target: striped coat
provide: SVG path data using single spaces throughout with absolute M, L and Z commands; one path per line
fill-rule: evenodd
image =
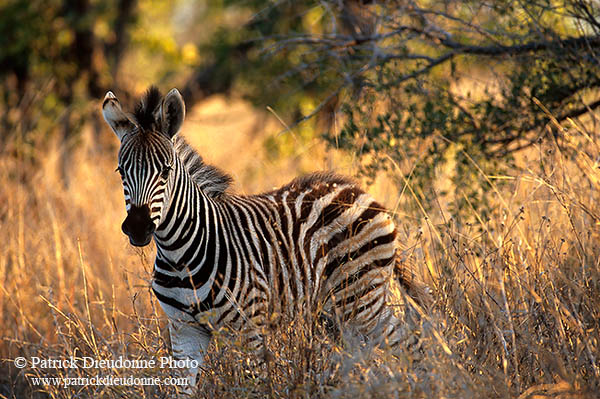
M 103 115 L 121 141 L 118 170 L 122 175 L 128 215 L 121 228 L 132 244 L 142 246 L 154 239 L 157 249 L 152 288 L 169 319 L 174 356 L 202 361 L 212 331 L 223 326 L 254 331 L 254 342 L 260 341 L 259 328 L 272 313 L 321 315 L 352 327 L 361 334 L 375 341 L 393 343 L 404 339 L 402 323 L 390 306 L 389 289 L 393 278 L 407 285 L 395 272 L 398 246 L 394 222 L 384 208 L 349 179 L 329 173 L 316 173 L 293 181 L 280 189 L 260 195 L 245 196 L 232 194 L 227 190 L 231 179 L 215 167 L 205 164 L 200 156 L 178 135 L 185 113 L 183 101 L 175 88 L 163 98 L 156 89 L 151 89 L 131 115 L 123 112 L 116 97 L 109 91 L 103 103 Z M 190 369 L 190 382 L 194 384 L 196 369 Z
M 294 181 L 279 190 L 256 196 L 221 195 L 215 199 L 199 193 L 197 213 L 204 215 L 206 233 L 197 235 L 197 241 L 190 246 L 198 249 L 199 257 L 182 262 L 202 265 L 197 273 L 188 274 L 189 269 L 168 261 L 163 248 L 168 227 L 160 225 L 155 234 L 159 254 L 155 268 L 154 289 L 160 302 L 176 309 L 186 309 L 187 315 L 179 314 L 180 318 L 206 319 L 215 327 L 240 324 L 242 314 L 259 326 L 271 305 L 276 312 L 288 311 L 296 313 L 318 308 L 337 315 L 342 320 L 353 318 L 363 320 L 360 327 L 368 336 L 382 310 L 389 280 L 392 276 L 396 248 L 394 224 L 385 210 L 351 181 L 334 175 L 318 173 Z M 182 219 L 175 218 L 173 225 L 185 224 L 186 212 L 181 212 Z M 181 237 L 181 246 L 189 242 L 189 237 Z

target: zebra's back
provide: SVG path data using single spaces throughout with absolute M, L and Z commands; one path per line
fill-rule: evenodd
M 316 173 L 293 181 L 280 189 L 260 195 L 246 197 L 234 196 L 224 199 L 233 209 L 227 214 L 236 217 L 245 235 L 243 241 L 247 259 L 257 258 L 260 264 L 251 284 L 264 290 L 263 301 L 252 301 L 253 308 L 247 313 L 259 316 L 270 307 L 272 311 L 302 312 L 321 311 L 334 315 L 340 321 L 355 320 L 362 333 L 369 334 L 377 322 L 385 305 L 389 282 L 392 277 L 396 250 L 396 231 L 392 219 L 385 209 L 349 179 L 328 173 Z M 243 309 L 244 298 L 251 288 L 240 288 L 235 296 Z

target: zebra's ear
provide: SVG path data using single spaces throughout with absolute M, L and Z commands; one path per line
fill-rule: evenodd
M 134 124 L 128 117 L 122 109 L 118 100 L 114 94 L 110 91 L 106 93 L 103 102 L 102 109 L 103 115 L 105 120 L 115 133 L 121 142 L 124 136 L 135 128 Z
M 173 88 L 164 98 L 161 108 L 161 125 L 163 133 L 167 135 L 169 138 L 173 138 L 178 133 L 182 126 L 185 116 L 185 105 L 181 95 L 177 89 Z

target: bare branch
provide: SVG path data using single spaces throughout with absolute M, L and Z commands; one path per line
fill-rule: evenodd
M 544 51 L 554 49 L 567 49 L 572 50 L 587 47 L 596 48 L 600 48 L 600 36 L 583 36 L 580 37 L 546 41 L 537 41 L 524 44 L 509 46 L 502 45 L 494 46 L 476 46 L 466 45 L 450 40 L 441 41 L 441 44 L 458 52 L 464 54 L 470 54 L 490 56 L 509 55 L 515 55 L 532 52 Z
M 557 118 L 558 121 L 561 122 L 568 119 L 573 119 L 593 111 L 597 108 L 600 107 L 600 99 L 599 99 L 590 104 L 580 108 L 571 111 Z
M 385 84 L 381 87 L 388 88 L 397 86 L 401 83 L 414 78 L 418 76 L 426 73 L 436 66 L 446 62 L 450 60 L 458 54 L 457 52 L 449 52 L 433 60 L 424 67 L 412 72 L 408 74 L 403 75 L 393 81 Z

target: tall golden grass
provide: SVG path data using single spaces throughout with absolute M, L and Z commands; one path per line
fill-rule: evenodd
M 199 397 L 388 398 L 578 398 L 597 397 L 600 387 L 600 246 L 599 168 L 597 140 L 570 121 L 562 129 L 560 146 L 552 139 L 520 154 L 507 175 L 483 176 L 493 188 L 490 196 L 493 212 L 485 217 L 473 208 L 466 219 L 452 218 L 445 209 L 452 197 L 436 195 L 436 187 L 425 193 L 412 186 L 407 175 L 405 190 L 394 190 L 383 181 L 368 189 L 395 211 L 406 248 L 404 255 L 416 274 L 429 285 L 433 303 L 419 317 L 423 356 L 418 362 L 410 352 L 392 354 L 357 341 L 333 339 L 312 322 L 301 319 L 279 322 L 266 331 L 264 348 L 251 354 L 232 336 L 217 336 L 200 379 Z M 33 168 L 9 156 L 0 157 L 0 329 L 1 337 L 0 398 L 171 397 L 175 388 L 166 386 L 33 386 L 35 376 L 80 377 L 102 374 L 167 377 L 174 371 L 167 369 L 116 370 L 15 368 L 15 357 L 63 358 L 89 356 L 99 359 L 155 359 L 169 354 L 166 321 L 149 289 L 154 247 L 135 251 L 119 230 L 125 214 L 120 181 L 114 170 L 117 152 L 100 152 L 85 143 L 72 155 L 69 184 L 63 185 L 57 164 L 61 154 L 57 148 L 38 155 L 40 164 Z M 295 174 L 329 166 L 332 159 L 346 166 L 341 172 L 352 172 L 352 164 L 340 156 L 327 153 L 318 144 L 280 162 L 268 160 L 261 147 L 262 136 L 251 137 L 253 118 L 227 143 L 222 142 L 223 127 L 207 129 L 201 112 L 186 129 L 188 137 L 221 167 L 237 177 L 237 191 L 253 192 L 279 185 Z

